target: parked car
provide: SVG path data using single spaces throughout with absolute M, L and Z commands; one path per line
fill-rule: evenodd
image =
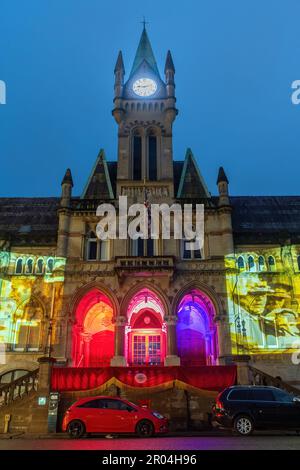
M 246 436 L 250 435 L 255 429 L 296 429 L 299 433 L 300 427 L 300 398 L 293 396 L 286 392 L 275 387 L 267 386 L 233 386 L 226 389 L 219 394 L 213 407 L 213 420 L 225 428 L 231 428 L 241 435 Z
M 168 433 L 168 419 L 158 412 L 137 405 L 118 397 L 95 396 L 80 399 L 71 406 L 65 413 L 62 426 L 62 430 L 69 433 L 70 437 L 75 438 L 79 438 L 88 433 L 103 433 L 107 434 L 134 433 L 141 437 L 150 437 L 156 434 Z

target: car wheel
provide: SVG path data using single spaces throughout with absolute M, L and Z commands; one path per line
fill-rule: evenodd
M 234 430 L 241 435 L 246 436 L 250 435 L 253 432 L 254 428 L 253 422 L 249 416 L 245 415 L 241 415 L 241 416 L 236 417 L 234 421 Z
M 85 433 L 85 426 L 81 421 L 77 420 L 73 420 L 68 424 L 67 431 L 70 437 L 75 439 L 76 438 L 81 438 Z
M 136 428 L 136 432 L 139 437 L 149 437 L 153 436 L 154 432 L 154 427 L 150 420 L 142 420 L 137 424 Z

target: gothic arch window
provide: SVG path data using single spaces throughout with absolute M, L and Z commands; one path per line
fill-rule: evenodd
M 52 273 L 54 266 L 54 262 L 53 258 L 48 258 L 47 263 L 47 271 L 48 273 Z
M 276 269 L 276 265 L 275 260 L 273 256 L 269 256 L 268 259 L 268 263 L 269 271 L 275 271 Z
M 155 111 L 158 111 L 159 107 L 158 103 L 155 103 L 154 108 Z
M 153 106 L 152 103 L 149 103 L 149 108 L 148 108 L 150 112 L 153 110 Z
M 164 109 L 164 105 L 165 104 L 161 103 L 160 110 L 163 111 Z
M 245 269 L 245 265 L 244 258 L 241 256 L 239 256 L 237 261 L 238 269 L 242 270 Z
M 146 103 L 143 103 L 143 109 L 142 107 L 143 111 L 146 111 L 147 106 Z
M 133 103 L 131 103 L 131 111 L 134 111 L 135 109 L 135 104 Z
M 25 272 L 27 274 L 32 274 L 33 272 L 33 260 L 32 258 L 28 258 L 26 261 Z
M 127 113 L 129 109 L 129 105 L 127 102 L 125 105 L 125 110 Z
M 42 258 L 40 258 L 37 260 L 36 267 L 36 274 L 43 274 L 44 268 L 44 262 Z
M 253 256 L 250 255 L 248 258 L 248 268 L 250 272 L 256 271 L 255 270 L 255 264 Z
M 300 255 L 298 255 L 297 259 L 297 263 L 298 271 L 300 271 Z
M 22 274 L 23 270 L 23 259 L 21 258 L 19 258 L 16 263 L 15 273 L 18 274 Z
M 137 111 L 140 111 L 141 109 L 141 105 L 139 102 L 137 105 Z
M 266 270 L 266 266 L 264 257 L 263 256 L 259 256 L 258 261 L 258 265 L 259 271 L 264 271 Z
M 142 176 L 142 138 L 141 133 L 137 130 L 136 130 L 133 135 L 132 140 L 132 150 L 133 172 L 133 180 L 141 180 Z
M 156 181 L 157 179 L 157 134 L 154 129 L 150 129 L 147 136 L 148 164 L 148 176 L 150 181 Z

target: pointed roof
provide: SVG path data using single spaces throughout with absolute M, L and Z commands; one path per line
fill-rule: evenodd
M 210 194 L 203 178 L 190 148 L 187 148 L 186 154 L 184 163 L 181 175 L 177 196 L 179 198 L 211 198 Z
M 73 181 L 71 171 L 69 168 L 66 171 L 66 172 L 62 181 L 61 185 L 67 183 L 71 184 L 72 188 L 73 186 Z
M 171 71 L 175 72 L 175 68 L 172 57 L 170 50 L 168 50 L 166 60 L 164 72 L 166 73 L 167 70 L 173 70 Z
M 104 150 L 101 148 L 99 153 L 94 166 L 88 180 L 81 197 L 83 199 L 113 199 L 114 197 L 109 173 Z
M 218 185 L 221 182 L 226 182 L 228 184 L 229 182 L 225 172 L 222 166 L 221 168 L 220 166 L 218 174 L 217 183 Z
M 133 76 L 143 62 L 146 61 L 152 70 L 159 76 L 159 71 L 157 65 L 151 45 L 148 36 L 145 26 L 144 26 L 136 53 L 132 68 L 130 73 L 130 77 Z
M 120 70 L 125 74 L 125 69 L 123 60 L 122 51 L 119 51 L 119 52 L 115 67 L 114 72 L 115 73 Z

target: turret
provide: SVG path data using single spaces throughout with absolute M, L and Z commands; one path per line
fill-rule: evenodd
M 115 77 L 115 84 L 114 88 L 115 92 L 115 98 L 118 98 L 122 96 L 122 95 L 124 80 L 125 71 L 124 64 L 122 55 L 122 51 L 119 51 L 118 57 L 116 63 L 114 71 Z
M 229 182 L 223 167 L 220 167 L 219 169 L 217 181 L 218 188 L 219 194 L 219 206 L 225 206 L 230 204 L 229 201 L 229 197 L 228 186 Z
M 67 208 L 70 207 L 70 202 L 71 200 L 73 183 L 71 171 L 70 169 L 67 169 L 61 184 L 62 190 L 61 195 L 61 199 L 60 203 L 61 207 Z
M 172 57 L 170 50 L 168 50 L 166 60 L 164 72 L 165 72 L 165 77 L 167 88 L 167 96 L 170 97 L 174 97 L 175 95 L 175 83 L 174 81 L 175 69 Z

